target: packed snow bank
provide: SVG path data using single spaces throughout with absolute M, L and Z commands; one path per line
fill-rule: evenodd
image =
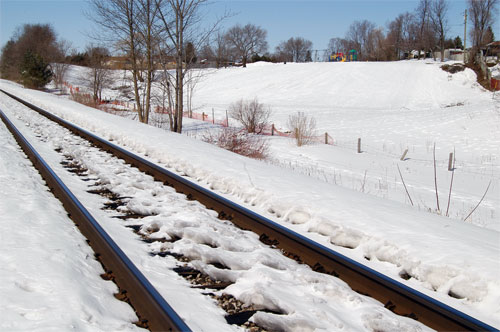
M 0 309 L 2 316 L 0 323 L 0 331 L 46 331 L 67 330 L 90 331 L 135 331 L 141 330 L 131 322 L 138 320 L 133 310 L 127 303 L 118 300 L 112 295 L 119 290 L 113 282 L 104 280 L 99 276 L 104 272 L 99 262 L 94 259 L 94 254 L 83 237 L 76 228 L 59 201 L 48 191 L 45 184 L 10 134 L 4 124 L 0 121 L 0 205 Z
M 26 90 L 2 80 L 2 88 L 35 103 L 45 109 L 137 153 L 141 153 L 153 161 L 188 177 L 192 180 L 273 219 L 277 222 L 397 279 L 454 307 L 495 326 L 500 326 L 500 285 L 499 276 L 500 234 L 496 231 L 490 230 L 440 216 L 414 210 L 405 205 L 348 190 L 289 171 L 242 157 L 181 135 L 170 133 L 82 106 L 67 100 L 36 91 Z M 412 277 L 407 281 L 402 280 L 399 275 Z M 453 299 L 447 294 L 452 294 L 461 300 Z

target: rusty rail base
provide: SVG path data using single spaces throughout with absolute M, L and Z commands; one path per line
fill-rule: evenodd
M 44 110 L 0 89 L 4 93 L 71 131 L 102 149 L 112 154 L 167 185 L 174 187 L 176 191 L 198 201 L 205 206 L 218 212 L 221 219 L 229 220 L 241 228 L 255 232 L 268 243 L 272 243 L 278 248 L 290 254 L 316 271 L 330 274 L 338 277 L 346 282 L 354 290 L 362 294 L 370 296 L 384 304 L 387 308 L 398 314 L 416 319 L 429 327 L 439 331 L 498 331 L 497 329 L 409 287 L 345 256 L 331 249 L 317 243 L 270 220 L 224 198 L 180 176 L 142 158 L 83 129 L 76 126 Z
M 192 331 L 137 268 L 65 185 L 0 109 L 0 117 L 30 160 L 41 175 L 56 198 L 60 200 L 66 210 L 81 232 L 88 240 L 96 255 L 107 270 L 112 272 L 115 281 L 142 319 L 146 320 L 149 328 L 154 331 Z

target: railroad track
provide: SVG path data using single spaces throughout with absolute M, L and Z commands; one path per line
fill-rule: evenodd
M 165 184 L 174 187 L 176 191 L 185 195 L 189 198 L 198 201 L 209 209 L 216 211 L 220 219 L 229 220 L 240 228 L 253 231 L 259 235 L 262 242 L 280 249 L 289 257 L 308 265 L 315 271 L 332 275 L 346 281 L 353 290 L 372 297 L 383 303 L 385 307 L 398 314 L 413 318 L 434 329 L 445 331 L 475 331 L 496 330 L 490 326 L 408 287 L 336 252 L 318 244 L 212 192 L 144 159 L 102 139 L 55 116 L 13 95 L 1 90 L 5 94 L 90 142 L 101 149 L 110 153 Z M 132 293 L 130 299 L 140 316 L 148 320 L 152 329 L 164 329 L 167 325 L 170 329 L 182 330 L 188 327 L 175 327 L 168 319 L 154 324 L 149 317 L 157 316 L 148 309 L 143 314 L 139 308 L 156 296 L 149 296 L 149 299 L 133 300 Z M 132 286 L 123 282 L 121 288 L 128 291 Z M 73 218 L 82 213 L 67 210 Z M 108 259 L 112 265 L 116 258 L 113 253 Z M 64 195 L 53 189 L 57 196 Z M 137 296 L 142 297 L 143 288 Z M 34 165 L 40 164 L 35 158 Z M 65 203 L 71 208 L 72 203 Z M 99 253 L 104 249 L 95 250 Z M 114 266 L 111 270 L 118 271 Z M 96 231 L 85 231 L 91 233 Z
M 107 277 L 113 280 L 119 286 L 121 298 L 129 301 L 136 311 L 143 326 L 159 331 L 192 331 L 138 269 L 117 245 L 56 174 L 0 109 L 0 117 L 14 137 L 21 148 L 42 176 L 53 193 L 55 197 L 61 201 L 69 216 L 73 220 L 87 240 L 101 262 L 107 270 Z

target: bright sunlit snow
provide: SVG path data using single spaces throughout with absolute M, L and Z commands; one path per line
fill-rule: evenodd
M 101 136 L 140 154 L 264 215 L 271 219 L 496 327 L 500 327 L 500 224 L 498 207 L 500 203 L 500 114 L 498 97 L 481 89 L 474 81 L 474 74 L 469 70 L 452 75 L 440 70 L 439 64 L 409 61 L 393 63 L 369 63 L 257 64 L 244 68 L 209 70 L 197 85 L 193 99 L 196 111 L 211 114 L 211 108 L 222 119 L 229 104 L 241 98 L 256 98 L 273 108 L 272 120 L 280 130 L 285 131 L 288 115 L 299 110 L 316 117 L 319 135 L 327 132 L 334 138 L 335 146 L 319 144 L 298 148 L 290 138 L 270 137 L 270 159 L 264 162 L 247 159 L 183 135 L 174 134 L 80 105 L 61 97 L 24 89 L 2 80 L 0 87 Z M 449 153 L 455 149 L 457 158 L 449 217 L 436 214 L 432 149 L 436 143 L 437 175 L 442 215 L 446 209 L 451 173 L 447 168 Z M 255 294 L 255 285 L 249 293 L 244 286 L 247 272 L 249 280 L 263 274 L 264 265 L 255 264 L 239 275 L 240 281 L 227 291 L 250 302 L 263 301 L 245 294 Z M 280 275 L 278 269 L 265 287 L 271 287 L 278 279 L 277 289 L 287 289 L 290 276 Z M 269 324 L 300 323 L 300 317 L 273 323 L 274 318 L 259 314 L 253 320 Z M 203 265 L 215 253 L 208 250 L 199 253 L 200 269 L 208 272 L 211 268 Z M 400 167 L 415 206 L 410 205 L 398 174 L 396 164 Z M 129 202 L 131 209 L 153 210 L 148 200 Z M 479 201 L 491 180 L 491 185 L 484 200 L 467 222 L 462 221 Z M 186 121 L 186 130 L 190 136 L 197 136 L 198 121 Z M 193 233 L 188 236 L 201 241 L 225 241 L 207 232 L 205 240 Z M 85 69 L 73 67 L 71 73 L 72 85 Z M 283 310 L 287 305 L 266 298 L 266 304 Z M 362 154 L 356 152 L 357 138 L 362 138 Z M 409 151 L 405 161 L 398 161 L 407 147 Z M 108 90 L 109 97 L 118 97 L 116 90 Z M 227 264 L 233 264 L 229 257 L 219 256 Z M 123 85 L 121 72 L 115 86 Z M 303 288 L 303 294 L 314 293 L 311 289 Z M 4 108 L 6 96 L 2 96 L 0 107 Z M 403 280 L 400 275 L 412 276 L 408 281 Z
M 60 330 L 97 331 L 109 331 L 113 330 L 130 331 L 140 330 L 130 322 L 137 320 L 133 311 L 128 304 L 116 300 L 112 295 L 118 291 L 116 285 L 110 281 L 105 281 L 99 277 L 104 271 L 99 263 L 94 258 L 94 254 L 70 219 L 61 204 L 48 190 L 40 176 L 18 146 L 2 122 L 0 122 L 0 196 L 0 310 L 1 314 L 0 331 L 55 331 Z

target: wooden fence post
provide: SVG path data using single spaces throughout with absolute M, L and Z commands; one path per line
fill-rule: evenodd
M 361 138 L 358 138 L 357 152 L 360 153 L 361 153 Z
M 202 121 L 205 121 L 205 114 L 206 113 L 202 112 Z
M 228 115 L 228 111 L 226 109 L 226 126 L 229 127 Z
M 215 121 L 214 110 L 212 107 L 212 123 L 215 124 Z
M 329 133 L 325 132 L 325 144 L 328 144 L 328 134 Z
M 404 161 L 406 156 L 408 152 L 408 149 L 406 149 L 400 159 L 402 161 Z
M 453 153 L 450 153 L 449 156 L 448 171 L 453 171 Z
M 275 127 L 273 123 L 272 125 L 271 132 L 271 136 L 274 136 Z

